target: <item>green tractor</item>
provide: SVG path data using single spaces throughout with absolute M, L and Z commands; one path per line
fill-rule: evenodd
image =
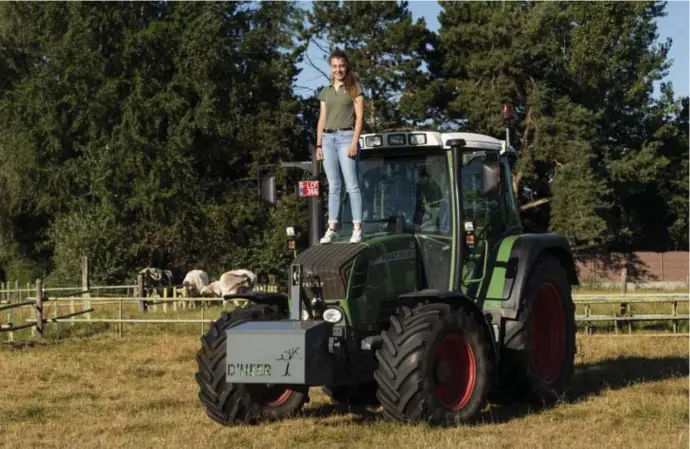
M 380 405 L 384 418 L 444 426 L 475 421 L 489 401 L 501 401 L 516 393 L 543 402 L 552 402 L 564 394 L 574 367 L 575 325 L 571 289 L 578 281 L 568 241 L 558 234 L 524 234 L 512 184 L 508 156 L 511 150 L 504 141 L 474 133 L 394 132 L 361 136 L 360 184 L 363 200 L 363 242 L 349 244 L 350 210 L 347 194 L 342 200 L 341 242 L 318 244 L 322 219 L 316 202 L 310 205 L 310 246 L 297 254 L 288 271 L 288 294 L 251 292 L 226 297 L 248 299 L 248 306 L 225 312 L 210 327 L 197 354 L 199 397 L 210 418 L 224 425 L 293 417 L 309 400 L 309 388 L 320 386 L 336 403 Z M 318 181 L 312 180 L 300 188 L 307 195 L 318 195 Z

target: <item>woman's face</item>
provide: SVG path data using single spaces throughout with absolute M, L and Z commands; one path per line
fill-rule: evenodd
M 330 64 L 332 74 L 335 80 L 342 82 L 347 72 L 347 66 L 345 60 L 342 58 L 332 58 Z

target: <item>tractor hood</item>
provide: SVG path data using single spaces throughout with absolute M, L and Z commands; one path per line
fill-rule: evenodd
M 382 234 L 371 236 L 361 243 L 356 244 L 335 242 L 330 244 L 315 245 L 299 253 L 294 262 L 302 265 L 303 273 L 304 296 L 310 300 L 314 297 L 315 284 L 313 277 L 318 276 L 321 286 L 322 300 L 352 300 L 369 302 L 373 300 L 395 299 L 400 294 L 419 289 L 420 263 L 419 245 L 413 234 Z M 434 264 L 433 270 L 438 271 L 441 276 L 446 276 L 442 266 Z
M 304 280 L 304 294 L 310 301 L 315 294 L 312 290 L 316 282 L 314 282 L 317 276 L 322 288 L 323 299 L 345 299 L 350 281 L 353 265 L 361 254 L 368 250 L 368 245 L 361 243 L 356 244 L 344 243 L 332 243 L 312 246 L 299 253 L 293 263 L 302 264 Z

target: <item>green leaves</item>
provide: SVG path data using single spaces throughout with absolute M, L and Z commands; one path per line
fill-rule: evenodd
M 672 164 L 663 151 L 672 132 L 662 117 L 667 116 L 672 97 L 664 105 L 656 105 L 652 97 L 654 81 L 661 79 L 669 67 L 666 58 L 669 43 L 657 44 L 655 19 L 663 14 L 663 5 L 655 2 L 622 3 L 602 2 L 593 5 L 574 2 L 442 2 L 437 54 L 443 55 L 443 63 L 429 64 L 434 71 L 429 89 L 443 94 L 427 94 L 441 113 L 436 120 L 438 126 L 486 133 L 501 138 L 505 133 L 500 107 L 503 102 L 514 104 L 515 118 L 509 125 L 513 139 L 510 143 L 521 152 L 514 174 L 526 221 L 536 220 L 538 228 L 545 229 L 544 214 L 531 208 L 549 199 L 549 228 L 569 236 L 573 243 L 647 247 L 664 239 L 653 242 L 646 238 L 654 221 L 634 211 L 665 204 L 666 199 L 646 193 L 664 182 L 662 173 Z M 631 224 L 630 212 L 635 215 L 636 225 Z
M 335 46 L 345 48 L 365 90 L 365 131 L 403 127 L 478 132 L 504 138 L 506 125 L 501 114 L 501 103 L 512 103 L 516 114 L 509 125 L 512 145 L 521 153 L 512 176 L 529 230 L 553 230 L 567 235 L 574 246 L 600 244 L 619 249 L 682 249 L 688 246 L 688 100 L 675 98 L 671 85 L 662 84 L 662 96 L 653 99 L 653 84 L 668 72 L 668 42 L 657 42 L 655 19 L 664 14 L 664 4 L 655 2 L 443 2 L 438 33 L 429 32 L 423 20 L 413 20 L 406 2 L 315 2 L 309 12 L 290 2 L 242 2 L 196 3 L 149 2 L 145 3 L 0 3 L 0 264 L 8 276 L 26 278 L 49 272 L 55 282 L 72 282 L 80 254 L 88 253 L 95 280 L 121 282 L 145 265 L 159 265 L 181 272 L 198 266 L 214 273 L 241 266 L 281 275 L 289 256 L 285 253 L 284 228 L 291 223 L 306 226 L 306 202 L 292 194 L 300 173 L 277 168 L 281 160 L 306 160 L 306 144 L 312 140 L 319 107 L 315 98 L 300 100 L 292 91 L 306 47 L 321 51 L 324 60 Z M 255 180 L 258 169 L 275 172 L 283 199 L 271 211 L 258 204 Z M 314 92 L 328 80 L 329 72 L 313 85 Z
M 81 253 L 90 256 L 94 279 L 105 281 L 123 280 L 143 265 L 158 265 L 182 272 L 202 263 L 219 274 L 231 265 L 252 263 L 238 248 L 262 247 L 261 233 L 270 213 L 257 205 L 255 168 L 291 154 L 300 141 L 297 120 L 299 105 L 290 91 L 300 51 L 292 40 L 295 6 L 287 3 L 252 5 L 236 2 L 215 4 L 153 3 L 139 4 L 6 5 L 0 47 L 13 49 L 0 78 L 13 89 L 0 95 L 1 150 L 9 162 L 0 167 L 0 184 L 9 201 L 2 207 L 2 233 L 9 243 L 19 238 L 19 217 L 36 216 L 34 235 L 26 245 L 8 246 L 2 265 L 15 258 L 37 259 L 38 244 L 50 249 L 41 260 L 56 282 L 70 282 Z

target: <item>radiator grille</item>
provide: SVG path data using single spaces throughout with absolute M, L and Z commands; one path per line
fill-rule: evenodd
M 322 286 L 323 299 L 344 299 L 346 295 L 352 264 L 357 256 L 367 249 L 366 244 L 327 244 L 313 246 L 299 253 L 294 262 L 302 265 L 304 280 L 306 284 L 304 290 L 305 295 L 310 301 L 314 296 L 308 278 L 312 273 L 319 276 Z

